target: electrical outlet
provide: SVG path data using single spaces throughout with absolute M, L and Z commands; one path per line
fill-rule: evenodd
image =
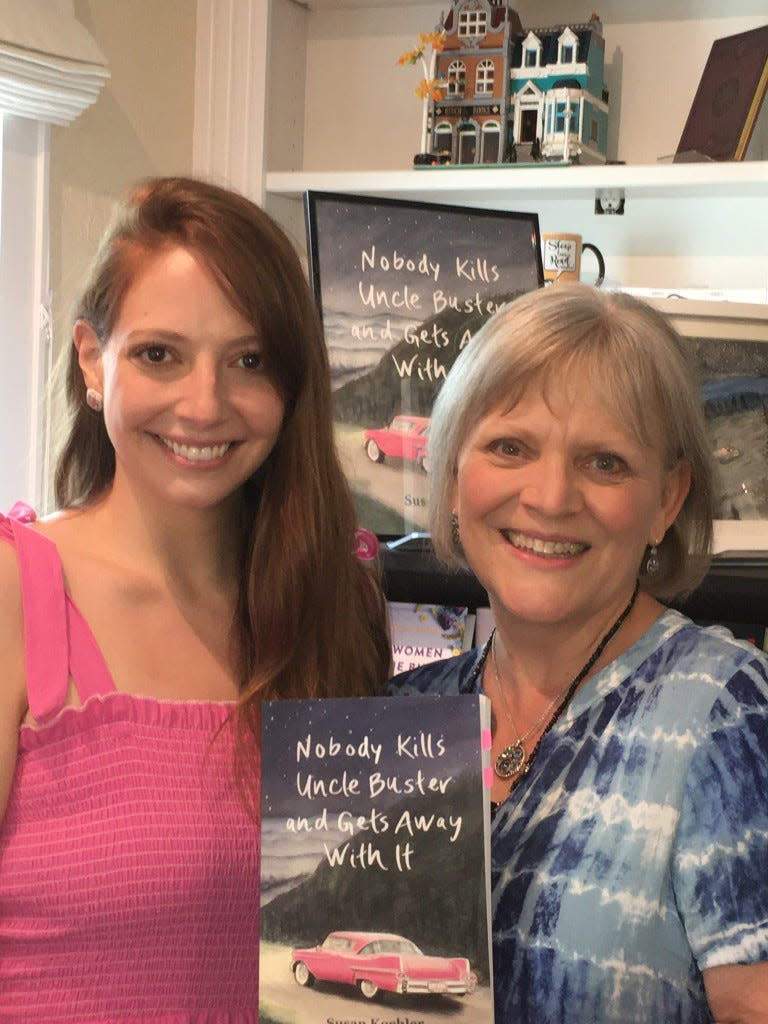
M 619 190 L 598 190 L 595 199 L 595 214 L 600 215 L 623 215 L 625 206 L 625 200 L 624 193 Z

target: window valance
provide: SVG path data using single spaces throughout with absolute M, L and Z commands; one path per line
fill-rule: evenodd
M 0 111 L 59 125 L 68 124 L 95 102 L 109 74 L 106 61 L 93 38 L 75 16 L 71 0 L 0 0 Z

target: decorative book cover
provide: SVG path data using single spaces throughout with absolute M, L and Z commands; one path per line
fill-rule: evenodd
M 489 839 L 490 733 L 489 701 L 481 694 L 273 701 L 264 704 L 262 750 L 262 850 L 260 1014 L 261 1024 L 325 1024 L 330 1021 L 382 1024 L 389 1020 L 412 1024 L 493 1024 L 490 931 Z
M 394 675 L 433 661 L 440 660 L 460 654 L 471 647 L 474 630 L 474 616 L 467 608 L 432 604 L 416 604 L 392 601 L 388 603 Z
M 395 537 L 426 529 L 430 418 L 435 397 L 462 348 L 493 312 L 516 296 L 543 284 L 538 215 L 527 213 L 310 191 L 306 196 L 306 219 L 311 283 L 320 309 L 331 372 L 336 443 L 355 498 L 359 523 L 379 535 Z
M 686 154 L 719 160 L 743 160 L 768 87 L 768 25 L 719 39 L 714 42 L 677 149 L 676 160 L 685 159 Z

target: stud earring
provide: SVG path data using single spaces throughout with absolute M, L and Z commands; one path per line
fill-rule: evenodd
M 103 408 L 103 399 L 101 394 L 96 390 L 89 387 L 86 391 L 86 405 L 92 410 L 96 412 L 101 412 Z
M 660 566 L 660 561 L 658 549 L 658 542 L 654 542 L 651 546 L 647 556 L 645 567 L 645 571 L 648 576 L 652 576 L 658 573 Z

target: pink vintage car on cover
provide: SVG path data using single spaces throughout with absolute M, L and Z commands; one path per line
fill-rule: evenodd
M 365 998 L 373 1001 L 381 992 L 465 995 L 474 991 L 478 981 L 466 958 L 430 956 L 423 954 L 413 942 L 401 936 L 389 933 L 336 931 L 329 934 L 321 946 L 292 950 L 292 969 L 296 982 L 303 986 L 312 986 L 316 980 L 355 985 Z
M 428 438 L 430 419 L 425 417 L 406 415 L 396 415 L 389 426 L 379 429 L 369 428 L 364 431 L 364 445 L 366 453 L 373 462 L 383 462 L 386 458 L 397 458 L 414 462 L 424 471 L 428 470 L 427 454 Z

